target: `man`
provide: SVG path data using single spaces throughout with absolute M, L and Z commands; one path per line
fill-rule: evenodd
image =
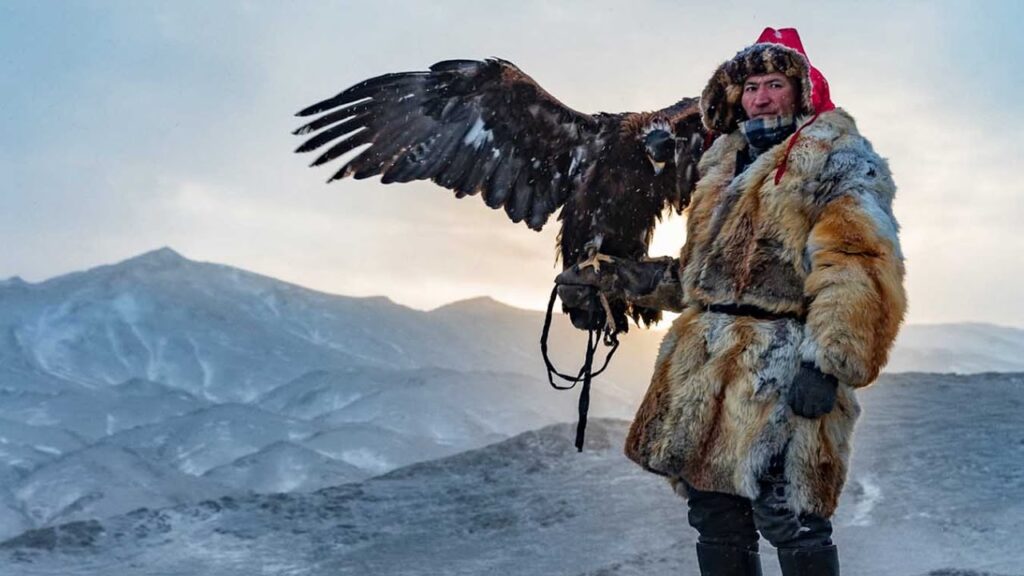
M 904 314 L 903 262 L 891 205 L 895 189 L 887 164 L 857 131 L 853 118 L 831 103 L 825 78 L 810 65 L 795 29 L 767 29 L 755 43 L 718 68 L 701 95 L 702 121 L 718 138 L 704 154 L 688 214 L 688 234 L 678 265 L 682 310 L 662 343 L 651 383 L 625 443 L 627 455 L 646 469 L 668 477 L 688 502 L 690 523 L 699 531 L 697 553 L 702 576 L 759 575 L 758 532 L 776 547 L 784 576 L 840 574 L 830 521 L 846 478 L 853 428 L 860 411 L 854 390 L 871 383 L 882 369 Z

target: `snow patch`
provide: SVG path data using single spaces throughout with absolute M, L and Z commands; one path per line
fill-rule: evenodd
M 44 445 L 34 445 L 33 448 L 39 451 L 56 456 L 59 456 L 63 454 L 63 452 L 55 447 Z
M 191 346 L 196 361 L 199 366 L 202 373 L 202 384 L 203 396 L 208 400 L 213 400 L 213 395 L 211 389 L 213 382 L 213 365 L 208 361 L 203 359 L 200 353 L 199 346 L 190 335 L 187 339 Z
M 276 295 L 272 293 L 269 293 L 262 296 L 262 301 L 267 307 L 275 317 L 280 318 L 281 316 L 280 312 L 277 305 L 277 300 Z
M 871 519 L 871 514 L 873 510 L 882 498 L 882 490 L 871 475 L 865 475 L 858 479 L 859 486 L 863 492 L 853 509 L 852 516 L 849 524 L 853 526 L 868 526 L 872 524 Z
M 341 451 L 340 459 L 359 468 L 370 471 L 374 473 L 383 473 L 393 468 L 392 463 L 378 453 L 368 448 L 360 448 L 360 449 Z
M 133 295 L 128 293 L 123 293 L 116 296 L 113 300 L 111 304 L 114 310 L 122 319 L 131 324 L 137 323 L 140 318 L 140 307 L 137 301 Z
M 201 451 L 207 447 L 207 443 L 203 442 L 190 449 L 178 448 L 177 460 L 180 462 L 178 466 L 181 471 L 189 475 L 198 476 L 205 472 L 206 468 L 191 459 L 191 456 Z

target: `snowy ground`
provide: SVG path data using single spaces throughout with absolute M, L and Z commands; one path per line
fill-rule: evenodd
M 589 428 L 587 449 L 580 455 L 571 446 L 573 427 L 567 424 L 541 429 L 478 450 L 402 468 L 382 476 L 313 493 L 231 497 L 161 510 L 143 510 L 109 519 L 31 532 L 0 545 L 0 572 L 23 574 L 215 574 L 404 575 L 497 573 L 515 575 L 553 574 L 619 576 L 696 575 L 692 530 L 686 525 L 685 506 L 660 479 L 643 472 L 620 455 L 626 422 L 597 419 Z M 922 375 L 890 377 L 865 394 L 866 414 L 862 422 L 852 476 L 835 521 L 846 576 L 1023 574 L 1024 556 L 1018 536 L 1024 527 L 1024 484 L 1019 464 L 1024 450 L 1024 422 L 1014 416 L 1024 398 L 1024 376 L 990 375 L 971 378 Z M 779 574 L 771 548 L 761 545 L 765 574 Z

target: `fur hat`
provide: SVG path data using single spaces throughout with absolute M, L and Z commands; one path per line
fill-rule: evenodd
M 751 75 L 762 75 L 779 72 L 794 81 L 798 94 L 797 116 L 809 115 L 834 109 L 829 97 L 827 83 L 822 75 L 810 65 L 795 29 L 780 29 L 766 28 L 756 43 L 738 52 L 733 58 L 719 66 L 702 93 L 700 104 L 702 120 L 706 128 L 714 132 L 729 133 L 736 129 L 739 123 L 748 118 L 741 104 L 744 83 Z

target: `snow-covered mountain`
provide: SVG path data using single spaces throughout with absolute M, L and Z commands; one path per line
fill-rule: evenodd
M 0 282 L 0 538 L 57 522 L 125 513 L 137 506 L 182 504 L 226 493 L 306 491 L 367 478 L 412 464 L 448 456 L 553 423 L 575 420 L 577 392 L 554 392 L 547 384 L 537 344 L 544 314 L 513 308 L 484 297 L 458 302 L 424 313 L 378 298 L 355 298 L 325 294 L 226 266 L 192 261 L 166 248 L 121 262 L 36 283 Z M 961 371 L 1024 370 L 1024 331 L 987 325 L 906 326 L 891 363 L 892 369 Z M 609 370 L 594 383 L 591 416 L 629 419 L 644 390 L 662 333 L 635 329 L 627 335 Z M 555 362 L 564 371 L 574 371 L 582 357 L 584 338 L 559 315 L 552 328 L 551 345 Z M 863 493 L 874 494 L 871 480 L 864 481 Z
M 13 494 L 19 501 L 28 517 L 38 526 L 81 519 L 98 518 L 141 507 L 163 507 L 186 502 L 194 502 L 219 496 L 228 492 L 225 488 L 207 480 L 182 473 L 164 466 L 156 465 L 129 450 L 109 445 L 93 445 L 50 462 L 33 471 L 14 486 Z
M 259 451 L 208 471 L 202 476 L 240 492 L 251 491 L 261 493 L 308 492 L 331 486 L 362 480 L 371 475 L 367 471 L 341 460 L 328 457 L 308 448 L 286 441 L 279 441 L 263 448 Z
M 186 474 L 199 476 L 214 468 L 228 464 L 243 456 L 255 453 L 264 447 L 283 441 L 298 441 L 314 435 L 316 427 L 305 421 L 277 415 L 246 405 L 228 403 L 216 405 L 181 416 L 174 417 L 155 424 L 137 427 L 114 434 L 102 440 L 99 444 L 119 446 L 145 457 L 151 461 L 161 463 Z
M 1024 371 L 1024 329 L 978 323 L 954 323 L 956 324 L 908 325 L 901 330 L 886 370 L 890 372 L 906 372 L 910 371 L 947 373 L 1016 372 Z
M 468 438 L 479 436 L 488 437 L 486 443 L 553 422 L 572 418 L 577 398 L 568 394 L 555 394 L 546 383 L 516 373 L 494 372 L 463 372 L 434 368 L 394 372 L 387 384 L 344 405 L 318 415 L 314 421 L 325 428 L 351 423 L 370 423 L 405 435 L 433 439 L 442 444 L 461 444 Z
M 95 388 L 116 385 L 134 377 L 162 383 L 210 401 L 249 401 L 314 369 L 338 369 L 356 366 L 407 368 L 435 366 L 456 370 L 499 370 L 542 375 L 535 345 L 540 327 L 538 313 L 514 309 L 483 298 L 424 312 L 403 307 L 381 297 L 359 298 L 329 295 L 226 266 L 193 262 L 166 248 L 115 264 L 55 278 L 41 283 L 0 287 L 0 366 L 17 365 L 23 373 L 6 375 L 1 388 L 23 390 L 21 382 L 34 373 Z M 575 334 L 564 320 L 555 327 L 554 343 Z
M 35 426 L 11 420 L 0 419 L 0 483 L 7 484 L 42 464 L 62 455 L 84 448 L 88 443 L 85 439 L 62 428 L 47 426 Z
M 26 392 L 0 394 L 0 417 L 23 422 L 36 426 L 56 426 L 73 432 L 87 439 L 95 440 L 111 434 L 138 426 L 159 422 L 209 406 L 210 402 L 196 397 L 185 391 L 141 379 L 131 379 L 121 384 L 103 388 L 89 388 L 78 385 L 73 388 L 53 394 Z
M 13 537 L 38 525 L 31 520 L 25 512 L 23 503 L 9 490 L 7 479 L 0 486 L 0 540 Z
M 0 494 L 0 535 L 67 519 L 125 512 L 146 499 L 127 490 L 119 508 L 117 491 L 97 491 L 118 470 L 122 481 L 158 488 L 171 485 L 156 478 L 193 478 L 214 492 L 307 490 L 382 473 L 400 466 L 478 447 L 536 427 L 574 418 L 576 394 L 552 392 L 544 380 L 537 344 L 541 315 L 480 298 L 423 312 L 396 305 L 383 298 L 351 298 L 320 293 L 225 266 L 193 262 L 166 248 L 117 263 L 32 284 L 21 281 L 0 284 L 0 472 L 6 491 Z M 627 400 L 644 375 L 627 371 L 630 385 L 595 388 L 592 413 L 626 417 L 632 409 Z M 577 361 L 584 341 L 561 317 L 554 326 L 551 346 L 562 365 Z M 183 502 L 190 494 L 211 493 L 189 488 L 181 492 L 170 490 L 152 503 Z M 48 503 L 34 485 L 61 485 L 67 494 Z M 75 455 L 98 458 L 93 468 Z
M 403 323 L 401 313 L 390 323 L 387 317 L 401 308 L 384 300 L 332 297 L 228 267 L 192 262 L 166 248 L 113 265 L 62 276 L 36 285 L 0 288 L 0 323 L 9 335 L 0 351 L 0 358 L 12 357 L 50 375 L 93 388 L 116 385 L 135 377 L 156 381 L 211 401 L 248 400 L 309 370 L 309 366 L 344 366 L 369 363 L 383 364 L 386 356 L 395 352 L 386 344 L 364 333 L 361 327 L 372 317 L 391 330 L 412 329 Z M 395 353 L 388 365 L 406 363 L 404 356 Z
M 365 471 L 370 475 L 381 474 L 409 463 L 430 460 L 450 455 L 477 446 L 468 439 L 464 445 L 444 445 L 431 438 L 408 435 L 367 423 L 337 425 L 302 442 L 303 445 L 319 453 L 343 462 L 349 463 Z
M 621 452 L 627 421 L 597 420 L 591 423 L 588 450 L 577 454 L 571 445 L 572 424 L 560 424 L 528 432 L 486 447 L 401 468 L 381 476 L 312 493 L 227 497 L 205 503 L 134 512 L 100 521 L 32 531 L 0 545 L 0 571 L 31 567 L 33 574 L 85 575 L 113 569 L 112 558 L 130 558 L 135 575 L 248 574 L 259 571 L 304 575 L 474 575 L 491 572 L 509 575 L 697 576 L 693 531 L 687 526 L 685 505 L 662 480 L 627 461 Z M 1024 556 L 1018 537 L 1024 527 L 1024 421 L 1017 416 L 1024 401 L 1024 374 L 962 376 L 906 374 L 886 376 L 862 394 L 864 407 L 849 481 L 834 522 L 846 576 L 949 576 L 1020 575 Z M 771 546 L 761 542 L 765 575 L 779 575 Z

